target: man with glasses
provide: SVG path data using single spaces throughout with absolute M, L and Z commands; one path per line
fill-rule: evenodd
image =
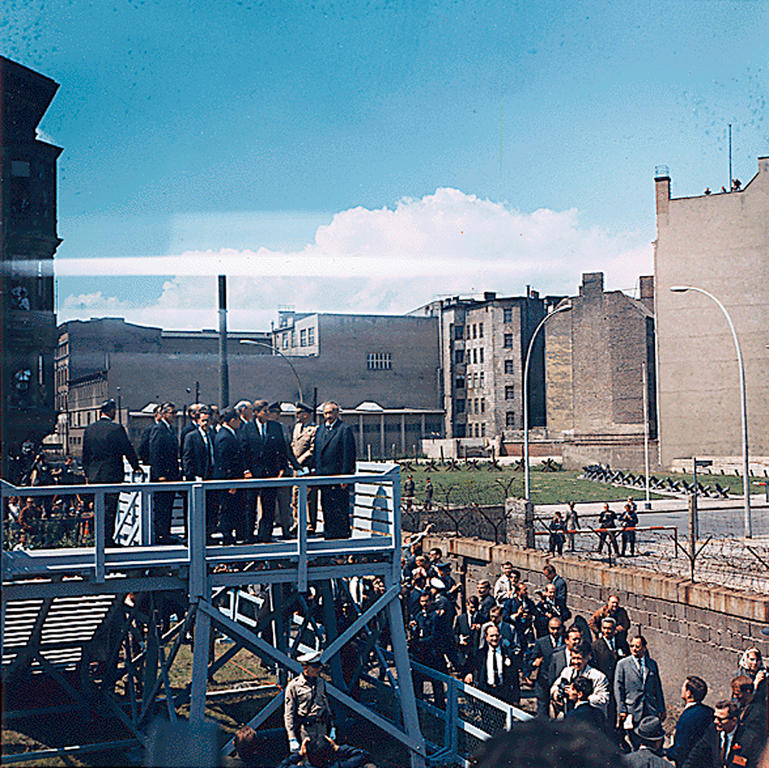
M 738 726 L 739 720 L 739 706 L 736 702 L 724 699 L 717 702 L 714 707 L 714 723 L 709 725 L 701 739 L 697 742 L 683 764 L 683 768 L 755 768 L 759 755 L 753 753 L 742 744 L 742 735 Z

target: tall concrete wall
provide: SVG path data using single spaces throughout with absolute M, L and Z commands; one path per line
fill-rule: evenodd
M 628 612 L 634 633 L 639 628 L 648 641 L 651 655 L 658 662 L 668 706 L 678 703 L 681 683 L 688 674 L 698 674 L 708 682 L 711 692 L 707 698 L 710 703 L 729 694 L 729 682 L 736 670 L 739 654 L 747 647 L 758 646 L 764 655 L 769 654 L 769 642 L 759 631 L 769 623 L 769 601 L 765 596 L 751 595 L 723 588 L 694 584 L 684 579 L 668 577 L 640 569 L 620 567 L 608 568 L 598 564 L 565 557 L 551 558 L 541 551 L 522 549 L 506 544 L 495 545 L 477 540 L 431 536 L 423 540 L 424 549 L 437 545 L 455 562 L 457 574 L 466 569 L 467 594 L 474 594 L 477 580 L 484 578 L 495 579 L 501 571 L 501 563 L 509 559 L 521 573 L 523 579 L 537 588 L 547 583 L 541 569 L 550 561 L 567 582 L 569 591 L 569 606 L 575 614 L 581 614 L 587 618 L 613 594 L 617 594 Z
M 769 316 L 769 157 L 758 158 L 758 173 L 742 191 L 687 198 L 670 198 L 670 180 L 666 175 L 656 179 L 657 229 L 655 264 L 661 460 L 668 467 L 674 459 L 695 456 L 729 456 L 741 453 L 740 403 L 738 369 L 734 343 L 726 320 L 713 300 L 696 292 L 670 293 L 671 285 L 691 285 L 709 291 L 721 301 L 732 318 L 744 355 L 747 391 L 750 452 L 769 463 L 769 360 L 768 342 Z

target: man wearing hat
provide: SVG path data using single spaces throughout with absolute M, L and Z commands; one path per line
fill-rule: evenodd
M 670 763 L 662 757 L 662 745 L 665 733 L 658 716 L 645 716 L 636 726 L 634 730 L 639 746 L 637 750 L 625 756 L 625 764 L 634 768 L 670 768 Z
M 87 426 L 84 432 L 83 439 L 82 461 L 88 483 L 107 483 L 111 484 L 122 483 L 124 479 L 124 456 L 136 473 L 141 471 L 136 453 L 123 426 L 114 422 L 116 414 L 116 402 L 111 399 L 101 404 L 99 420 Z M 113 540 L 119 493 L 111 493 L 104 496 L 105 518 L 105 546 L 113 546 Z
M 314 465 L 315 436 L 317 429 L 317 425 L 312 423 L 313 410 L 311 406 L 300 401 L 295 403 L 296 411 L 296 421 L 292 432 L 291 449 L 297 461 L 301 468 L 308 471 L 312 469 Z M 308 532 L 314 533 L 317 523 L 317 508 L 318 490 L 317 486 L 310 486 L 308 490 Z M 298 520 L 298 488 L 294 488 L 294 504 Z
M 284 701 L 284 724 L 287 734 L 291 751 L 296 751 L 304 740 L 328 736 L 331 731 L 331 712 L 328 701 L 325 680 L 319 676 L 322 667 L 320 651 L 306 653 L 296 658 L 302 665 L 302 673 L 293 678 L 286 687 Z

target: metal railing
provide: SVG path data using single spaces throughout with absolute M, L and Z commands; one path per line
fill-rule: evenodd
M 7 533 L 6 500 L 11 497 L 38 498 L 62 494 L 60 486 L 18 487 L 0 479 L 3 526 L 2 576 L 4 581 L 22 577 L 75 573 L 88 576 L 97 583 L 104 582 L 109 573 L 154 566 L 188 566 L 191 595 L 204 594 L 210 566 L 218 564 L 236 565 L 257 559 L 266 560 L 288 559 L 298 564 L 298 589 L 307 591 L 308 557 L 392 552 L 400 541 L 400 476 L 398 465 L 359 462 L 354 475 L 174 482 L 127 482 L 120 484 L 90 484 L 67 487 L 67 494 L 88 496 L 93 499 L 93 541 L 84 546 L 56 546 L 57 542 L 47 541 L 44 549 L 39 547 L 40 542 L 28 542 L 24 548 L 10 549 Z M 207 495 L 232 490 L 297 487 L 297 527 L 295 537 L 271 542 L 249 544 L 209 545 L 206 540 Z M 308 537 L 308 491 L 313 487 L 346 484 L 355 491 L 350 504 L 351 538 L 338 540 Z M 174 544 L 155 545 L 153 528 L 154 493 L 186 494 L 186 539 Z M 122 547 L 108 546 L 105 533 L 105 494 L 121 495 Z M 393 575 L 400 565 L 398 558 L 392 558 Z M 322 530 L 323 512 L 319 503 L 318 520 Z
M 428 763 L 439 765 L 460 765 L 469 768 L 473 757 L 484 742 L 502 732 L 511 730 L 513 723 L 533 719 L 532 715 L 477 688 L 458 679 L 412 660 L 411 665 L 415 686 L 421 729 L 429 749 Z M 387 691 L 387 686 L 371 675 L 366 675 L 367 682 L 380 691 Z M 430 682 L 434 700 L 428 701 L 424 696 L 424 682 Z M 441 692 L 436 702 L 436 685 Z
M 672 554 L 673 558 L 678 556 L 678 530 L 676 526 L 672 525 L 659 525 L 655 526 L 637 526 L 625 528 L 596 528 L 589 526 L 578 529 L 568 529 L 560 533 L 565 536 L 600 536 L 601 533 L 605 533 L 616 542 L 621 539 L 620 535 L 624 532 L 626 533 L 668 531 L 672 533 L 673 547 Z M 548 530 L 534 530 L 534 536 L 548 536 L 552 533 Z M 536 521 L 543 525 L 547 523 L 536 517 Z M 613 545 L 609 544 L 609 548 Z

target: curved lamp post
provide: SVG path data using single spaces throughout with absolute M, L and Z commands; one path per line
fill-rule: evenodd
M 523 416 L 524 438 L 524 462 L 525 484 L 525 500 L 530 500 L 530 481 L 528 425 L 528 375 L 531 352 L 537 335 L 546 322 L 557 313 L 571 310 L 573 306 L 570 299 L 564 299 L 554 310 L 545 315 L 539 323 L 533 333 L 529 341 L 525 358 L 523 377 Z
M 259 346 L 270 349 L 272 353 L 280 356 L 284 359 L 291 369 L 293 374 L 297 381 L 299 396 L 299 400 L 303 402 L 304 398 L 302 392 L 302 386 L 300 378 L 294 366 L 289 359 L 289 358 L 272 345 L 260 341 L 249 339 L 241 339 L 239 344 Z
M 739 342 L 731 317 L 724 306 L 715 296 L 704 289 L 692 286 L 682 286 L 678 285 L 669 287 L 673 293 L 681 293 L 689 291 L 694 291 L 709 297 L 718 306 L 725 317 L 731 331 L 736 350 L 739 371 L 741 406 L 743 461 L 744 516 L 744 534 L 746 538 L 752 538 L 752 529 L 750 503 L 747 416 L 746 389 L 743 359 Z

